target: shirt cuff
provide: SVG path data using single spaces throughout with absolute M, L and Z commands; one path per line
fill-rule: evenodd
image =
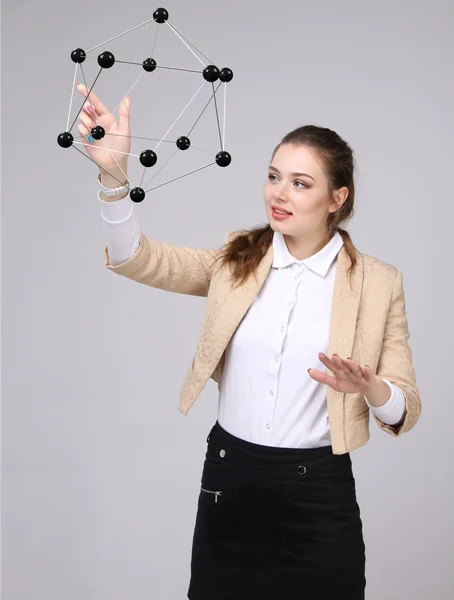
M 130 200 L 129 196 L 112 202 L 102 200 L 98 191 L 98 198 L 102 208 L 101 209 L 102 220 L 106 240 L 109 259 L 109 265 L 116 266 L 121 264 L 128 260 L 135 252 L 140 244 L 141 235 L 139 226 L 134 208 L 134 203 Z
M 396 425 L 402 421 L 406 407 L 406 399 L 402 390 L 397 386 L 386 379 L 381 378 L 387 383 L 391 390 L 391 395 L 384 405 L 377 407 L 370 405 L 365 395 L 365 399 L 371 410 L 380 420 L 389 425 Z
M 111 201 L 105 201 L 100 198 L 101 189 L 98 192 L 98 199 L 101 205 L 101 214 L 104 220 L 110 223 L 120 223 L 130 218 L 134 208 L 134 204 L 130 198 L 129 194 L 122 199 Z

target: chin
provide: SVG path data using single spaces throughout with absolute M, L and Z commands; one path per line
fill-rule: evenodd
M 288 230 L 288 224 L 284 221 L 278 221 L 274 219 L 271 212 L 271 207 L 268 214 L 267 212 L 268 221 L 270 226 L 273 231 L 283 232 L 287 232 Z
M 269 220 L 269 222 L 270 226 L 274 229 L 280 230 L 281 228 L 285 228 L 287 225 L 288 224 L 284 221 L 278 221 L 274 219 L 271 217 Z

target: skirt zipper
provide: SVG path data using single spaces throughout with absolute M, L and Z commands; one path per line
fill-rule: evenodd
M 205 492 L 215 494 L 215 503 L 217 503 L 218 496 L 219 496 L 223 493 L 220 491 L 215 491 L 204 489 L 202 486 L 201 490 Z

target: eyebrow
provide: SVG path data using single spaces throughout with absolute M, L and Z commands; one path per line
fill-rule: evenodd
M 290 176 L 305 176 L 311 178 L 315 183 L 315 179 L 311 176 L 309 174 L 303 173 L 295 172 L 290 174 L 292 175 Z M 270 165 L 269 168 L 269 169 L 274 171 L 278 173 L 280 173 L 278 169 Z

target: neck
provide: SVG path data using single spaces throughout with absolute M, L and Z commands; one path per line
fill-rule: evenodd
M 329 243 L 330 239 L 326 231 L 322 235 L 315 233 L 311 236 L 295 236 L 284 234 L 284 238 L 288 249 L 291 255 L 298 260 L 303 260 L 312 256 L 318 252 Z

